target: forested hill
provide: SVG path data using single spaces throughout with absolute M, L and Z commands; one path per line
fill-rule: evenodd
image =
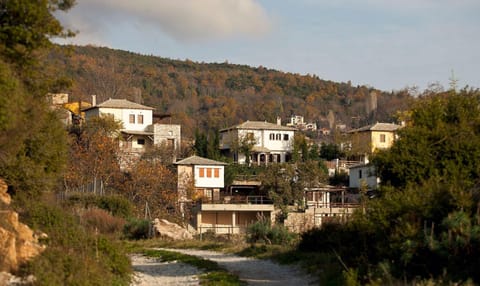
M 90 95 L 96 94 L 99 102 L 109 98 L 125 98 L 155 107 L 157 113 L 173 115 L 168 122 L 181 123 L 183 136 L 191 137 L 196 129 L 203 131 L 217 129 L 236 124 L 246 120 L 266 120 L 273 123 L 279 115 L 284 123 L 292 114 L 303 115 L 308 122 L 316 122 L 321 127 L 329 127 L 328 119 L 354 127 L 374 121 L 391 121 L 395 111 L 405 108 L 410 98 L 406 92 L 383 92 L 367 86 L 353 86 L 349 83 L 338 83 L 321 79 L 314 75 L 302 75 L 282 72 L 262 67 L 252 67 L 227 63 L 198 63 L 188 60 L 184 61 L 141 55 L 125 51 L 89 46 L 71 46 L 64 49 L 72 49 L 68 56 L 58 51 L 52 52 L 48 60 L 64 71 L 73 82 L 72 90 L 65 90 L 75 99 L 90 100 Z M 377 95 L 371 97 L 372 91 Z

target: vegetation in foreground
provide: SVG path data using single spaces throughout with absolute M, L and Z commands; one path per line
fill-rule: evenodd
M 475 90 L 463 90 L 458 93 L 453 90 L 446 93 L 424 95 L 407 115 L 407 126 L 399 132 L 399 138 L 391 149 L 375 154 L 373 161 L 384 185 L 376 198 L 366 201 L 364 210 L 355 214 L 352 220 L 344 225 L 326 225 L 320 229 L 313 230 L 302 235 L 299 250 L 305 252 L 314 252 L 319 256 L 323 255 L 336 262 L 337 277 L 344 277 L 338 283 L 350 285 L 393 285 L 406 283 L 419 284 L 480 284 L 480 278 L 480 212 L 480 114 L 479 110 L 480 92 Z M 326 267 L 323 261 L 317 267 Z

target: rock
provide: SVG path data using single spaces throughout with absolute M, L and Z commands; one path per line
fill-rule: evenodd
M 7 193 L 8 187 L 6 183 L 2 180 L 0 178 L 0 202 L 2 202 L 6 205 L 9 205 L 11 202 L 11 198 L 9 194 Z
M 188 231 L 177 224 L 169 222 L 168 220 L 156 218 L 153 222 L 153 228 L 154 234 L 162 237 L 166 237 L 170 238 L 174 240 L 182 240 L 191 239 L 193 238 L 192 234 L 188 232 Z
M 0 286 L 12 286 L 29 285 L 33 285 L 33 284 L 36 280 L 34 276 L 30 275 L 26 277 L 18 277 L 6 272 L 0 272 Z
M 0 209 L 0 271 L 12 272 L 17 270 L 20 265 L 26 262 L 30 259 L 40 254 L 46 247 L 46 246 L 40 244 L 37 238 L 45 236 L 44 234 L 36 235 L 29 227 L 18 220 L 18 214 L 12 210 L 8 209 Z M 4 181 L 0 179 L 0 195 L 2 202 L 8 205 L 6 202 L 10 203 L 10 196 L 6 193 L 6 189 Z

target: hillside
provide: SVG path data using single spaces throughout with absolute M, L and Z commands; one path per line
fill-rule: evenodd
M 189 60 L 183 61 L 136 54 L 130 52 L 90 46 L 71 46 L 62 48 L 71 52 L 66 56 L 63 52 L 56 51 L 51 53 L 48 60 L 61 70 L 66 71 L 68 79 L 74 83 L 71 89 L 62 91 L 71 94 L 73 99 L 90 100 L 90 94 L 96 94 L 99 101 L 111 98 L 126 98 L 155 107 L 157 113 L 173 115 L 169 122 L 182 124 L 182 134 L 187 137 L 192 137 L 196 128 L 203 131 L 214 130 L 238 123 L 245 120 L 266 120 L 274 123 L 278 115 L 285 121 L 292 114 L 303 115 L 308 122 L 315 121 L 319 127 L 328 127 L 327 114 L 331 121 L 333 115 L 336 123 L 343 123 L 350 127 L 354 127 L 374 121 L 391 121 L 395 111 L 405 108 L 410 98 L 406 92 L 392 93 L 383 92 L 367 86 L 353 86 L 349 83 L 338 83 L 321 79 L 314 75 L 302 75 L 282 72 L 262 67 L 254 67 L 225 63 L 196 63 Z M 376 94 L 377 110 L 369 98 L 372 91 Z

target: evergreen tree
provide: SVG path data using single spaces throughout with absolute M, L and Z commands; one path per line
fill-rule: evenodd
M 45 96 L 48 91 L 59 84 L 41 63 L 39 56 L 52 45 L 50 41 L 51 37 L 68 35 L 52 13 L 58 10 L 66 10 L 72 6 L 75 1 L 67 0 L 42 0 L 38 1 L 22 0 L 0 1 L 0 135 L 0 174 L 14 190 L 23 190 L 32 194 L 44 190 L 50 189 L 56 182 L 65 164 L 66 148 L 66 134 L 55 114 L 47 105 Z

